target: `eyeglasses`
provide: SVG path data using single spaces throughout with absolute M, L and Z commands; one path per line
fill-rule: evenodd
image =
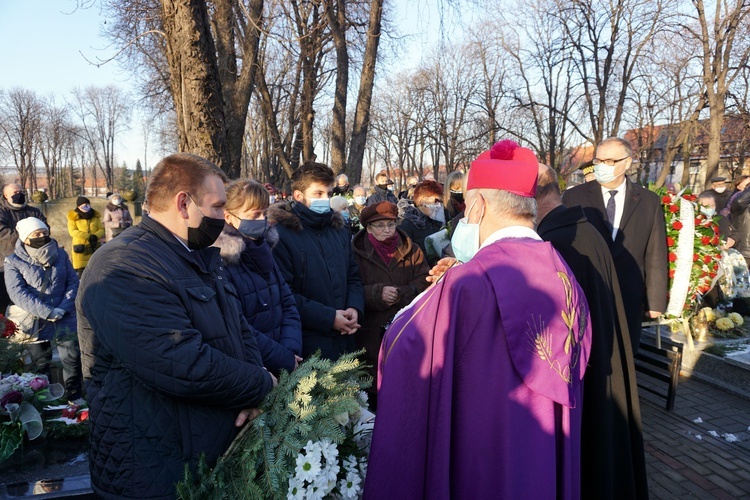
M 379 231 L 381 231 L 387 228 L 387 229 L 392 230 L 396 228 L 397 224 L 396 222 L 390 222 L 386 223 L 373 223 L 369 226 Z
M 627 156 L 617 160 L 609 159 L 605 159 L 603 160 L 598 158 L 594 158 L 592 161 L 593 165 L 596 165 L 603 164 L 607 166 L 613 166 L 621 161 L 631 157 L 630 155 Z

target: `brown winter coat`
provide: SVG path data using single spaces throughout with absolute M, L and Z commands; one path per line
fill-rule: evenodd
M 429 268 L 422 252 L 401 229 L 396 229 L 401 241 L 389 265 L 386 265 L 376 252 L 368 238 L 366 228 L 354 236 L 353 247 L 363 280 L 365 300 L 365 313 L 360 329 L 355 335 L 358 349 L 365 348 L 367 364 L 371 365 L 370 372 L 374 378 L 377 373 L 377 361 L 383 332 L 382 327 L 387 324 L 400 309 L 406 306 L 420 293 L 426 289 L 429 284 L 426 280 Z M 396 286 L 399 291 L 399 302 L 389 307 L 382 299 L 382 291 L 384 286 Z M 373 409 L 376 403 L 374 399 L 376 384 L 374 381 L 370 394 L 370 405 Z

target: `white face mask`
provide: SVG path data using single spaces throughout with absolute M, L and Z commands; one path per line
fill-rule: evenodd
M 722 193 L 726 191 L 726 187 L 718 187 L 714 190 L 718 193 Z
M 475 202 L 474 202 L 466 213 L 466 216 L 459 221 L 451 239 L 451 244 L 453 252 L 457 260 L 463 263 L 468 262 L 475 255 L 479 248 L 480 226 L 483 215 L 480 215 L 480 219 L 478 223 L 472 224 L 468 222 L 468 215 L 473 207 Z
M 269 198 L 270 205 L 271 204 L 275 203 L 276 199 L 276 197 L 275 195 L 270 195 Z
M 355 195 L 354 200 L 357 205 L 364 205 L 366 202 L 366 197 L 364 196 L 356 196 Z
M 432 204 L 423 205 L 429 210 L 429 217 L 434 220 L 445 224 L 445 212 L 441 203 L 436 203 Z
M 700 211 L 705 215 L 710 218 L 714 216 L 716 212 L 715 208 L 709 207 L 701 206 Z
M 618 177 L 615 174 L 616 166 L 611 167 L 603 164 L 599 164 L 594 166 L 594 174 L 597 181 L 601 184 L 606 184 L 610 183 Z

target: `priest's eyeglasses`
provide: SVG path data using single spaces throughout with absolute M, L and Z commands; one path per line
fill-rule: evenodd
M 626 159 L 632 157 L 629 155 L 627 156 L 619 159 L 613 160 L 615 159 L 604 159 L 594 158 L 592 161 L 593 165 L 596 165 L 603 164 L 607 166 L 614 166 L 618 163 Z
M 370 224 L 370 227 L 379 231 L 381 231 L 385 229 L 393 230 L 396 228 L 397 224 L 396 222 L 389 222 L 387 223 L 374 223 Z

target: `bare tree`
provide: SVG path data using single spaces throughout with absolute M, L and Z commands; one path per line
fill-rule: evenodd
M 131 105 L 128 95 L 116 86 L 111 85 L 104 87 L 95 87 L 91 86 L 84 89 L 77 88 L 73 90 L 73 100 L 71 106 L 80 123 L 82 133 L 92 152 L 96 166 L 100 168 L 104 176 L 107 188 L 110 192 L 114 190 L 115 149 L 116 141 L 120 134 L 129 128 L 129 120 Z
M 701 48 L 700 59 L 702 66 L 702 74 L 709 113 L 709 138 L 706 163 L 706 186 L 718 168 L 721 154 L 721 133 L 724 122 L 726 100 L 729 88 L 750 55 L 750 44 L 746 39 L 748 14 L 750 14 L 750 4 L 747 0 L 715 1 L 713 16 L 707 14 L 703 0 L 691 0 L 695 10 L 694 22 L 684 24 L 685 31 L 699 42 Z
M 34 189 L 36 181 L 35 175 L 38 150 L 38 144 L 42 120 L 43 104 L 40 98 L 32 91 L 16 87 L 0 94 L 0 147 L 13 161 L 18 174 L 19 183 L 25 188 Z
M 62 193 L 61 176 L 65 161 L 68 157 L 71 143 L 74 139 L 74 131 L 68 115 L 67 108 L 57 105 L 53 95 L 44 104 L 43 119 L 39 140 L 39 149 L 44 165 L 49 191 L 50 199 L 57 199 Z

